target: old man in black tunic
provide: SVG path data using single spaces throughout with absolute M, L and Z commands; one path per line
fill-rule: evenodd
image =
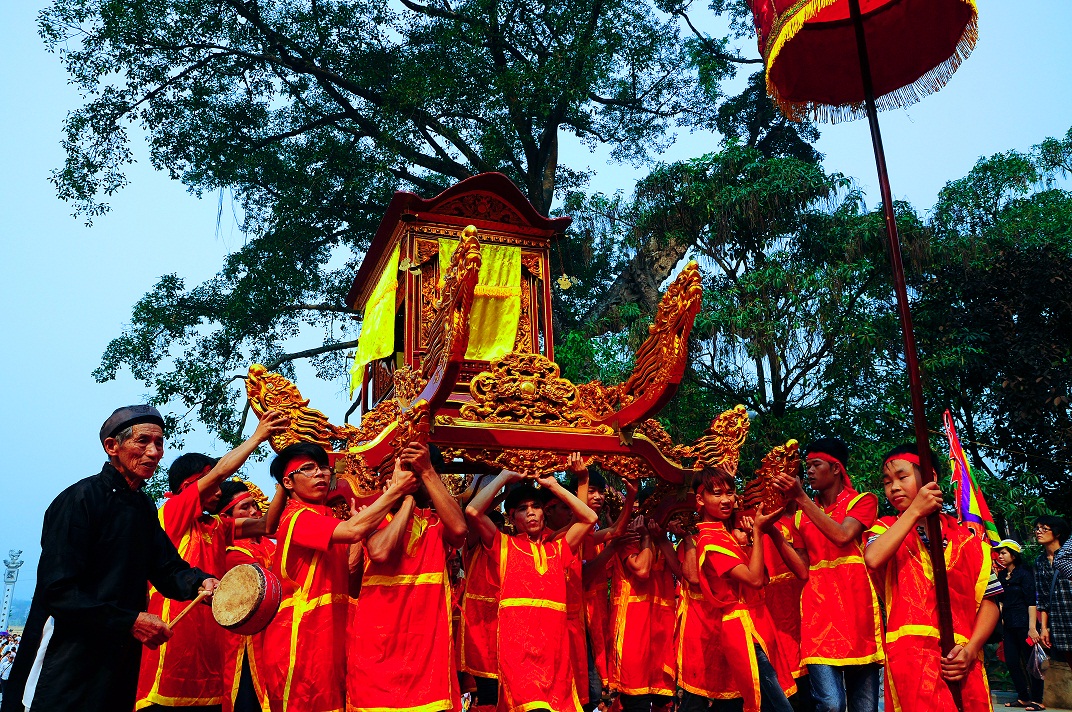
M 139 405 L 117 409 L 101 428 L 100 439 L 109 459 L 100 473 L 71 485 L 55 499 L 45 513 L 37 584 L 23 642 L 3 698 L 2 712 L 22 712 L 24 702 L 34 712 L 84 711 L 89 712 L 129 712 L 133 709 L 142 647 L 161 645 L 172 635 L 169 628 L 159 617 L 146 613 L 147 581 L 171 599 L 191 600 L 201 588 L 214 592 L 217 580 L 183 561 L 159 524 L 155 505 L 140 488 L 155 471 L 163 453 L 163 418 L 154 407 Z

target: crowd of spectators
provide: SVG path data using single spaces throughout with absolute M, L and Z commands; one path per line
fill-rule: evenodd
M 17 634 L 4 632 L 0 634 L 0 673 L 0 697 L 2 697 L 3 691 L 9 677 L 21 637 Z

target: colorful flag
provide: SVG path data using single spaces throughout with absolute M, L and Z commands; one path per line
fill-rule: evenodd
M 950 411 L 946 410 L 943 416 L 943 420 L 950 451 L 951 479 L 956 490 L 955 501 L 959 521 L 982 537 L 986 537 L 992 545 L 997 545 L 1001 539 L 999 532 L 984 498 L 982 491 L 974 477 L 966 456 L 957 436 Z

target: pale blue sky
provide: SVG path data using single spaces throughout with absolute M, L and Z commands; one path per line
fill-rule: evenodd
M 7 266 L 0 287 L 0 331 L 6 340 L 0 355 L 4 407 L 0 411 L 0 440 L 9 462 L 0 481 L 0 558 L 11 548 L 23 549 L 25 562 L 15 597 L 29 599 L 35 579 L 42 513 L 56 494 L 69 484 L 98 470 L 104 458 L 96 435 L 102 421 L 116 406 L 140 401 L 144 389 L 127 375 L 109 384 L 96 385 L 90 375 L 109 339 L 119 333 L 129 318 L 131 305 L 164 273 L 176 271 L 192 285 L 215 274 L 223 256 L 243 241 L 227 210 L 218 236 L 216 228 L 217 195 L 198 200 L 147 164 L 145 148 L 135 145 L 140 162 L 129 170 L 131 185 L 110 200 L 113 210 L 87 229 L 56 196 L 47 179 L 50 170 L 62 164 L 61 121 L 79 102 L 55 56 L 46 53 L 36 33 L 35 15 L 42 3 L 23 0 L 0 2 L 0 162 L 0 231 Z M 980 0 L 980 40 L 975 52 L 943 91 L 906 110 L 881 115 L 894 194 L 926 212 L 945 181 L 963 176 L 980 156 L 1012 148 L 1025 149 L 1049 136 L 1063 135 L 1072 125 L 1072 46 L 1066 34 L 1072 23 L 1072 4 L 1065 0 Z M 869 204 L 877 204 L 873 159 L 865 121 L 821 127 L 826 168 L 852 175 L 867 192 Z M 597 171 L 594 187 L 609 192 L 629 188 L 642 171 L 606 163 L 606 158 L 567 144 L 562 162 Z M 339 422 L 347 406 L 340 383 L 316 383 L 308 375 L 298 383 L 315 404 Z M 699 155 L 718 148 L 714 136 L 683 134 L 664 158 L 671 160 Z M 204 435 L 189 444 L 222 454 L 222 445 Z M 270 481 L 264 465 L 248 472 L 265 489 Z M 167 464 L 179 453 L 169 451 Z

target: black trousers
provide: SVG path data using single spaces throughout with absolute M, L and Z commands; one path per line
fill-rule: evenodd
M 1027 645 L 1028 631 L 1027 627 L 1021 627 L 1003 626 L 1003 645 L 1006 664 L 1010 672 L 1019 700 L 1026 702 L 1032 701 L 1041 702 L 1043 691 L 1043 681 L 1029 674 L 1030 664 L 1034 651 L 1033 646 Z

